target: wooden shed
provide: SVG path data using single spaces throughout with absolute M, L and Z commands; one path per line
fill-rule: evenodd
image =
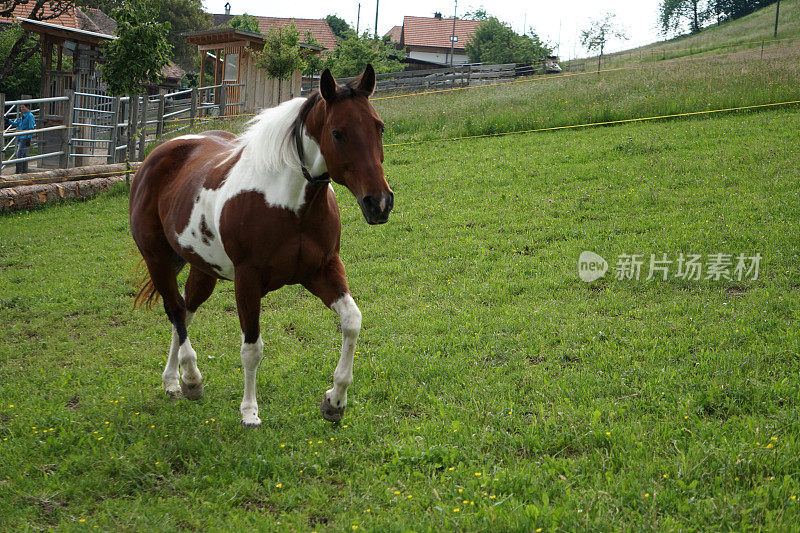
M 207 72 L 207 63 L 211 63 L 214 80 L 213 85 L 227 85 L 226 92 L 227 114 L 248 113 L 257 111 L 262 108 L 274 106 L 287 100 L 301 95 L 302 74 L 298 69 L 289 80 L 280 80 L 269 78 L 265 72 L 256 66 L 253 52 L 263 49 L 265 35 L 227 27 L 219 27 L 214 29 L 191 33 L 186 35 L 187 42 L 197 45 L 200 56 L 202 74 Z M 309 50 L 309 53 L 319 54 L 325 47 L 304 44 L 299 45 Z

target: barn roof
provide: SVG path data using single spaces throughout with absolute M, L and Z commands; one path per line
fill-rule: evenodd
M 220 27 L 183 34 L 187 42 L 197 45 L 223 45 L 227 43 L 239 41 L 247 41 L 263 45 L 264 39 L 264 34 L 251 32 L 223 26 Z M 321 51 L 325 47 L 300 43 L 299 47 L 317 51 Z
M 334 50 L 338 45 L 338 41 L 330 27 L 324 19 L 287 18 L 269 17 L 249 15 L 258 20 L 260 33 L 267 34 L 271 29 L 288 27 L 293 22 L 300 33 L 302 39 L 306 31 L 310 31 L 315 39 L 327 50 Z M 221 27 L 227 25 L 234 15 L 214 14 L 212 16 L 214 26 Z
M 50 3 L 45 3 L 35 19 L 31 18 L 33 2 L 17 5 L 13 12 L 13 16 L 0 18 L 0 22 L 12 23 L 16 20 L 32 20 L 74 30 L 84 31 L 107 36 L 113 36 L 116 29 L 116 22 L 100 10 L 92 8 L 71 6 L 64 10 L 54 10 Z
M 402 43 L 406 46 L 418 46 L 442 48 L 450 48 L 451 44 L 450 40 L 453 33 L 453 18 L 418 17 L 414 16 L 405 16 L 403 23 L 403 39 Z M 465 44 L 473 36 L 482 21 L 455 19 L 455 34 L 458 40 L 454 44 L 454 50 L 465 50 Z

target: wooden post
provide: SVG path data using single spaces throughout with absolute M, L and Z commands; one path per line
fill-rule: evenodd
M 109 152 L 107 158 L 107 163 L 110 164 L 116 163 L 117 159 L 116 160 L 118 141 L 118 125 L 120 121 L 120 98 L 118 97 L 112 101 L 112 107 L 113 111 L 111 128 L 109 136 Z
M 164 129 L 165 100 L 164 94 L 159 94 L 158 101 L 158 121 L 157 125 L 156 136 L 159 137 L 163 135 Z
M 760 59 L 763 59 L 764 45 L 764 40 L 762 40 L 761 47 Z
M 129 103 L 128 129 L 127 140 L 127 160 L 135 160 L 136 129 L 138 117 L 138 96 L 129 96 Z
M 190 115 L 190 120 L 191 126 L 195 126 L 197 116 L 198 98 L 199 88 L 192 88 L 191 96 Z
M 780 0 L 777 1 L 774 31 L 773 37 L 777 37 L 778 25 L 779 16 L 780 4 Z
M 62 105 L 62 125 L 67 127 L 62 131 L 60 151 L 64 152 L 59 158 L 59 168 L 68 168 L 70 160 L 71 142 L 73 132 L 72 123 L 73 106 L 75 98 L 74 91 L 66 89 L 65 94 L 69 100 Z
M 137 161 L 143 160 L 146 143 L 147 130 L 148 97 L 146 93 L 142 97 L 142 104 L 140 109 L 141 115 L 139 137 L 139 144 Z
M 224 83 L 218 88 L 219 92 L 219 108 L 218 117 L 223 117 L 226 115 L 227 101 L 227 97 L 228 87 Z

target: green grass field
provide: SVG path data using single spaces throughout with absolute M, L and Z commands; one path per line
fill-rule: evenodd
M 353 293 L 364 315 L 348 411 L 341 425 L 327 424 L 318 414 L 319 399 L 330 383 L 340 341 L 335 315 L 298 287 L 287 287 L 263 299 L 262 329 L 266 348 L 257 383 L 263 428 L 245 432 L 238 424 L 243 376 L 239 366 L 239 334 L 231 283 L 222 283 L 189 329 L 207 385 L 200 402 L 165 400 L 160 379 L 171 331 L 162 311 L 131 310 L 137 258 L 127 225 L 127 196 L 123 187 L 95 200 L 0 216 L 0 515 L 8 530 L 111 530 L 240 529 L 318 531 L 484 530 L 488 531 L 637 530 L 795 530 L 800 522 L 800 242 L 799 111 L 785 109 L 708 118 L 387 148 L 385 169 L 396 194 L 396 209 L 388 225 L 369 227 L 346 189 L 336 188 L 343 211 L 343 254 Z M 577 260 L 584 249 L 601 254 L 614 266 L 618 254 L 762 254 L 760 276 L 742 281 L 617 281 L 612 273 L 590 285 L 578 280 Z M 396 111 L 380 110 L 395 129 Z

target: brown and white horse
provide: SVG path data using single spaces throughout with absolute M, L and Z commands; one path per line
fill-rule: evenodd
M 204 392 L 196 355 L 187 336 L 187 328 L 199 306 L 210 297 L 218 279 L 233 280 L 243 341 L 240 354 L 244 373 L 244 394 L 240 408 L 243 426 L 260 426 L 255 390 L 257 368 L 264 351 L 258 322 L 262 296 L 287 284 L 301 284 L 339 315 L 343 337 L 341 355 L 333 375 L 334 387 L 326 392 L 321 408 L 323 417 L 331 422 L 341 420 L 347 401 L 347 389 L 351 382 L 354 350 L 361 325 L 361 314 L 349 292 L 344 267 L 339 255 L 341 226 L 339 209 L 330 180 L 347 187 L 356 198 L 366 221 L 371 224 L 385 223 L 393 206 L 393 194 L 384 177 L 382 134 L 384 126 L 368 99 L 375 87 L 375 72 L 369 64 L 361 76 L 346 86 L 339 86 L 327 68 L 321 76 L 320 90 L 306 99 L 298 98 L 261 112 L 241 137 L 220 130 L 179 137 L 163 143 L 148 156 L 134 178 L 130 194 L 130 221 L 132 234 L 149 271 L 136 302 L 150 304 L 160 294 L 173 329 L 171 346 L 162 379 L 167 395 L 198 399 Z M 179 292 L 176 275 L 187 262 L 191 266 L 182 297 Z

